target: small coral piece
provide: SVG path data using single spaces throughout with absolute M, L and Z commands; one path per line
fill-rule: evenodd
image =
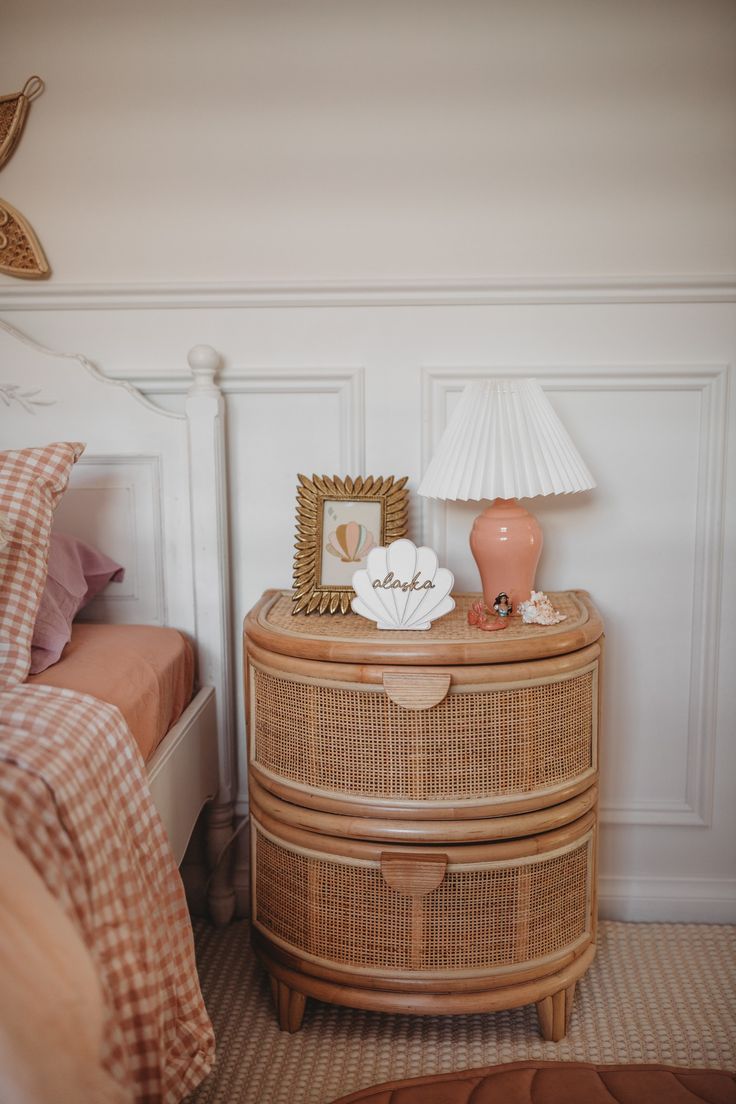
M 486 613 L 483 601 L 479 600 L 473 604 L 468 611 L 467 617 L 468 623 L 472 626 L 479 626 L 486 617 Z
M 467 618 L 469 624 L 484 631 L 494 631 L 506 628 L 508 623 L 507 618 L 502 617 L 491 614 L 482 600 L 478 600 L 472 605 L 468 611 Z
M 542 592 L 532 591 L 530 599 L 520 604 L 518 610 L 522 617 L 524 623 L 534 623 L 542 625 L 554 625 L 566 619 L 566 615 L 562 614 L 554 609 L 548 596 Z

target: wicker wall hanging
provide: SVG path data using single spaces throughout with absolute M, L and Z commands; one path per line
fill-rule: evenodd
M 23 215 L 7 202 L 0 198 L 0 272 L 13 276 L 27 278 L 43 278 L 49 275 L 50 269 L 42 248 L 33 230 Z M 23 91 L 0 97 L 0 169 L 7 163 L 21 136 L 31 100 L 43 91 L 44 83 L 40 77 L 33 76 L 26 82 Z

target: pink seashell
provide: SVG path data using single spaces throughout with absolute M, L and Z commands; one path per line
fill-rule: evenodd
M 326 551 L 335 556 L 345 563 L 359 563 L 375 545 L 372 533 L 364 526 L 354 521 L 337 526 L 335 531 L 330 533 Z

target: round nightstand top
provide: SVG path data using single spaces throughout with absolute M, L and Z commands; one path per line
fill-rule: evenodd
M 551 604 L 565 616 L 565 620 L 553 626 L 527 625 L 514 616 L 506 629 L 489 632 L 470 626 L 467 621 L 468 610 L 479 594 L 455 594 L 456 608 L 425 631 L 399 630 L 380 630 L 371 622 L 355 614 L 293 614 L 292 591 L 269 590 L 245 618 L 244 630 L 250 640 L 269 651 L 302 658 L 338 662 L 439 665 L 448 664 L 492 664 L 533 660 L 570 653 L 595 642 L 603 633 L 602 621 L 588 594 L 579 590 L 550 593 Z

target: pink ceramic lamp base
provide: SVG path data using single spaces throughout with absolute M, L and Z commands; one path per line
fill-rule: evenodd
M 543 545 L 542 531 L 535 517 L 520 505 L 516 499 L 502 499 L 498 498 L 476 518 L 470 536 L 470 547 L 480 573 L 485 604 L 491 609 L 498 594 L 503 591 L 508 595 L 515 613 L 520 603 L 528 599 L 534 586 L 536 570 Z

